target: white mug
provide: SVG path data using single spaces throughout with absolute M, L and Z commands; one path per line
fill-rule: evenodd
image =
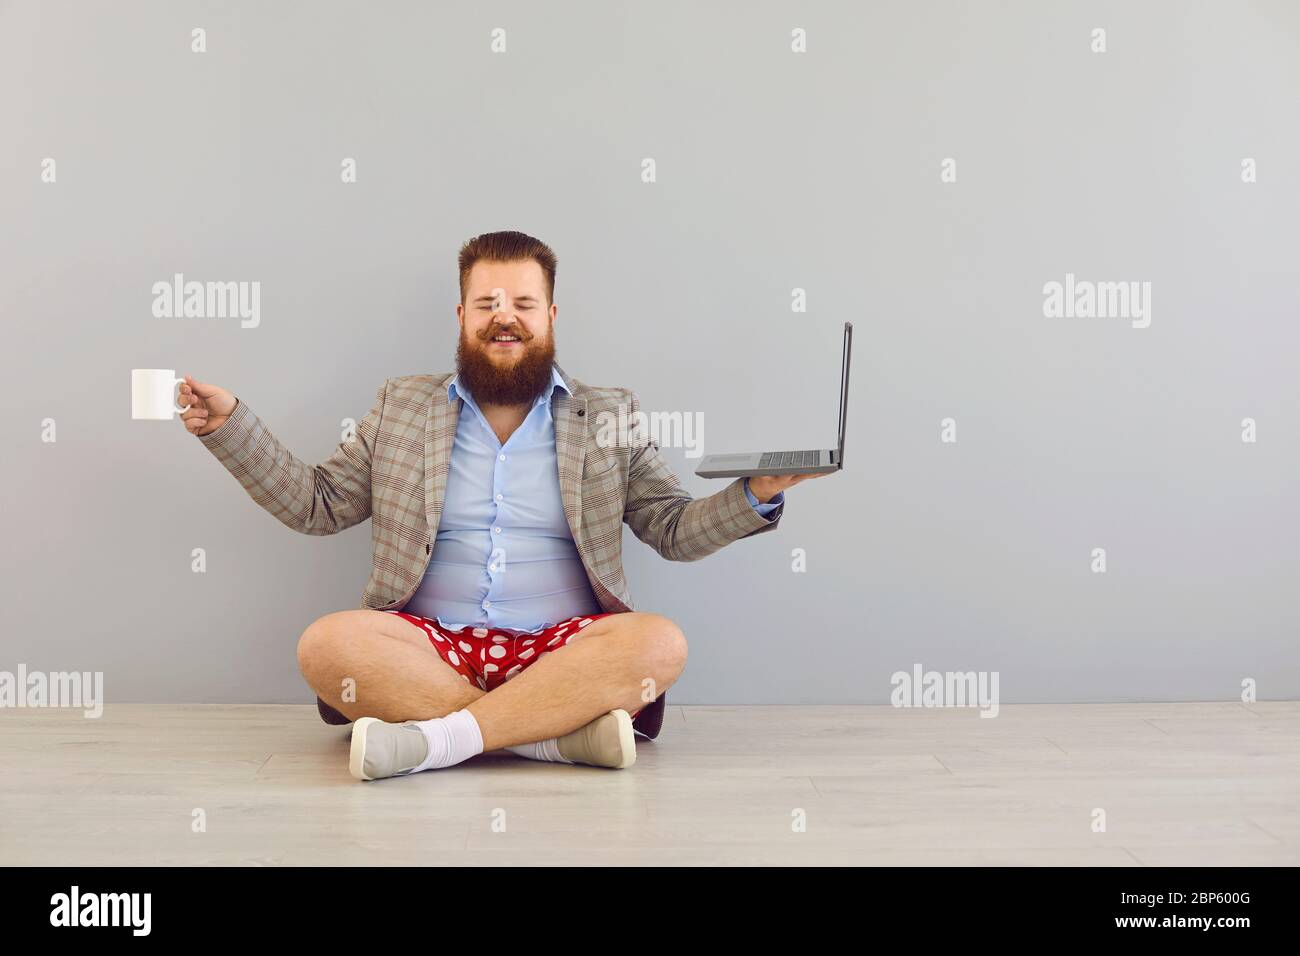
M 191 406 L 179 407 L 175 404 L 175 387 L 185 381 L 177 377 L 172 369 L 133 369 L 131 374 L 132 388 L 132 418 L 139 420 L 169 420 L 177 414 L 187 411 Z

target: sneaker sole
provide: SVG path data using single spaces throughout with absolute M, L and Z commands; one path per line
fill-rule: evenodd
M 367 732 L 370 725 L 379 722 L 377 718 L 369 717 L 362 717 L 354 722 L 351 740 L 349 762 L 349 771 L 354 778 L 360 781 L 367 781 L 375 779 L 366 775 L 363 770 Z

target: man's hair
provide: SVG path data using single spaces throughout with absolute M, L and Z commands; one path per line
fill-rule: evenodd
M 536 261 L 544 273 L 547 289 L 547 304 L 553 303 L 553 298 L 557 261 L 554 252 L 544 242 L 518 231 L 501 231 L 479 235 L 464 244 L 459 252 L 459 267 L 461 302 L 465 304 L 470 273 L 475 263 L 481 260 L 507 262 L 528 259 Z

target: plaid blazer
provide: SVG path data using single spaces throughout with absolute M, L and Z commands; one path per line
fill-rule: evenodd
M 199 438 L 259 505 L 291 529 L 311 535 L 335 534 L 368 518 L 372 519 L 373 567 L 362 597 L 363 608 L 402 609 L 420 585 L 435 545 L 458 418 L 464 401 L 448 402 L 447 388 L 455 374 L 391 377 L 379 388 L 374 406 L 358 426 L 355 440 L 342 442 L 328 459 L 317 465 L 305 464 L 284 447 L 242 400 L 218 430 Z M 560 371 L 573 394 L 556 389 L 553 398 L 559 485 L 567 521 L 597 600 L 606 612 L 634 609 L 622 566 L 622 522 L 626 522 L 636 536 L 668 560 L 691 561 L 706 557 L 732 541 L 776 528 L 784 506 L 764 519 L 749 505 L 741 478 L 709 497 L 693 500 L 651 442 L 598 443 L 597 430 L 621 409 L 630 421 L 640 407 L 635 395 L 625 388 L 587 386 Z

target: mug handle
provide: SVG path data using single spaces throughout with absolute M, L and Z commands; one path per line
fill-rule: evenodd
M 182 414 L 190 409 L 193 405 L 188 405 L 182 408 L 177 405 L 175 400 L 173 397 L 173 411 Z M 178 384 L 184 384 L 184 378 L 173 380 L 172 385 L 173 389 Z

